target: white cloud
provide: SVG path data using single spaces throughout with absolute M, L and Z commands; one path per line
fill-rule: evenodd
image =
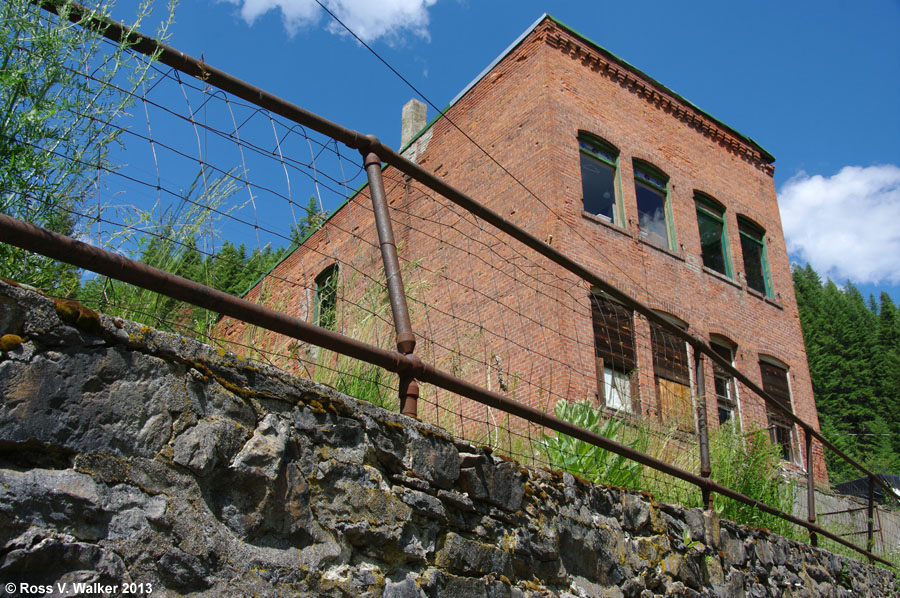
M 830 178 L 800 172 L 783 185 L 778 195 L 788 251 L 809 263 L 821 274 L 838 281 L 849 280 L 856 283 L 900 282 L 900 167 L 893 165 L 864 167 L 847 166 Z
M 323 4 L 362 39 L 367 42 L 382 38 L 393 41 L 405 32 L 427 39 L 429 21 L 428 8 L 438 0 L 322 0 Z M 251 26 L 257 18 L 270 10 L 280 9 L 284 25 L 289 34 L 293 34 L 301 27 L 316 25 L 322 17 L 328 21 L 328 30 L 334 33 L 345 33 L 344 29 L 327 15 L 314 0 L 224 0 L 240 7 L 241 16 Z

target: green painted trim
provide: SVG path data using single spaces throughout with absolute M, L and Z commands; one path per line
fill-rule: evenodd
M 314 279 L 315 283 L 314 309 L 313 322 L 316 325 L 328 329 L 333 329 L 335 321 L 332 321 L 330 326 L 322 326 L 320 322 L 322 298 L 323 292 L 328 286 L 332 287 L 334 294 L 334 305 L 335 313 L 331 315 L 333 320 L 336 318 L 337 286 L 338 278 L 340 270 L 337 263 L 333 263 L 322 270 Z
M 708 212 L 712 213 L 718 219 L 723 220 L 726 207 L 722 204 L 712 197 L 695 190 L 694 195 L 695 202 L 702 204 L 704 209 Z
M 620 222 L 616 224 L 622 229 L 627 230 L 627 222 L 625 216 L 624 205 L 624 201 L 622 193 L 621 170 L 619 163 L 619 159 L 618 156 L 615 165 L 616 171 L 616 175 L 614 187 L 614 191 L 616 196 L 617 210 L 620 218 Z
M 620 228 L 625 229 L 625 223 L 624 210 L 621 190 L 621 171 L 619 165 L 621 154 L 618 148 L 604 139 L 585 130 L 579 130 L 576 140 L 577 142 L 584 141 L 598 146 L 606 152 L 615 156 L 615 161 L 610 161 L 604 157 L 596 154 L 581 147 L 579 142 L 578 148 L 579 154 L 583 153 L 591 158 L 596 160 L 613 168 L 615 173 L 614 182 L 614 199 L 616 206 L 614 210 L 614 216 L 612 224 Z
M 766 238 L 764 235 L 762 244 L 763 248 L 763 253 L 762 258 L 764 279 L 766 286 L 766 296 L 773 299 L 774 295 L 773 286 L 771 278 Z
M 616 168 L 616 162 L 611 162 L 605 158 L 591 152 L 580 147 L 579 148 L 579 153 L 582 153 L 590 157 L 611 167 Z
M 604 151 L 608 154 L 615 156 L 615 160 L 611 161 L 604 157 L 594 153 L 581 147 L 579 142 L 579 150 L 614 167 L 620 156 L 620 151 L 615 146 L 603 139 L 586 131 L 580 130 L 576 140 L 597 146 L 602 151 Z
M 695 192 L 694 197 L 697 211 L 700 211 L 722 223 L 722 228 L 721 242 L 723 247 L 726 275 L 730 279 L 734 279 L 734 273 L 731 261 L 731 255 L 729 241 L 727 220 L 725 216 L 726 208 L 713 198 L 700 192 Z M 701 258 L 702 256 L 702 243 L 701 245 Z M 698 232 L 699 230 L 699 220 L 698 222 Z
M 657 167 L 650 163 L 638 158 L 632 158 L 635 182 L 640 182 L 663 193 L 668 194 L 669 182 L 669 176 Z M 651 177 L 656 178 L 664 182 L 664 184 L 660 185 L 653 181 L 637 176 L 639 172 Z
M 765 295 L 770 298 L 774 298 L 773 288 L 768 257 L 767 243 L 765 230 L 758 225 L 742 216 L 738 216 L 739 235 L 761 246 L 761 260 L 765 290 Z
M 661 90 L 671 95 L 713 121 L 756 149 L 760 151 L 764 160 L 770 164 L 775 162 L 775 157 L 750 137 L 742 134 L 732 127 L 708 113 L 655 79 L 608 50 L 551 15 L 546 13 L 546 17 L 565 30 L 592 46 L 607 57 L 634 72 Z
M 673 252 L 677 252 L 677 238 L 675 230 L 670 187 L 670 177 L 657 167 L 650 163 L 638 158 L 632 158 L 633 175 L 635 186 L 639 183 L 662 194 L 663 199 L 666 224 L 668 249 Z M 664 186 L 660 186 L 654 182 L 638 176 L 639 171 L 645 173 L 644 174 L 664 181 Z
M 616 162 L 612 162 L 605 158 L 594 153 L 579 147 L 579 153 L 582 153 L 602 163 L 614 168 L 616 167 Z
M 669 249 L 672 251 L 677 253 L 677 240 L 674 222 L 674 215 L 672 209 L 672 205 L 669 181 L 666 182 L 665 199 L 665 207 L 667 231 L 669 238 Z
M 726 276 L 729 278 L 734 279 L 734 269 L 732 263 L 727 223 L 723 217 L 723 239 L 722 241 L 724 250 L 724 254 L 726 269 Z
M 751 220 L 741 215 L 737 215 L 737 221 L 742 233 L 752 238 L 756 241 L 761 243 L 765 236 L 765 229 Z M 754 235 L 759 238 L 753 238 Z

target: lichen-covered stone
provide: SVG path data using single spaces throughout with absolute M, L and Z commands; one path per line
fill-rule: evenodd
M 506 461 L 495 463 L 486 457 L 475 462 L 472 467 L 467 467 L 460 470 L 460 487 L 473 499 L 482 500 L 508 511 L 515 511 L 520 508 L 524 497 L 524 479 L 517 463 Z
M 438 488 L 449 489 L 454 485 L 459 476 L 459 452 L 453 443 L 447 438 L 437 434 L 428 428 L 423 428 L 413 435 L 407 449 L 407 453 L 404 462 L 408 468 Z
M 288 422 L 271 413 L 266 415 L 242 449 L 235 457 L 231 466 L 235 470 L 246 474 L 265 477 L 270 480 L 275 480 L 280 473 L 287 441 L 289 436 L 289 427 Z
M 472 576 L 482 576 L 492 573 L 510 578 L 513 574 L 510 557 L 506 551 L 478 542 L 464 538 L 453 532 L 449 532 L 444 539 L 442 547 L 438 550 L 434 560 L 436 565 L 453 573 Z

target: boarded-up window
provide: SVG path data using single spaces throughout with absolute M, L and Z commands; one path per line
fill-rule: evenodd
M 651 329 L 654 373 L 656 382 L 660 417 L 661 421 L 674 425 L 680 430 L 687 432 L 694 432 L 693 404 L 690 383 L 690 370 L 686 342 L 655 324 L 651 323 Z
M 761 361 L 760 366 L 763 389 L 780 405 L 792 413 L 791 401 L 787 370 L 783 368 L 770 363 Z M 771 441 L 781 447 L 782 456 L 785 461 L 793 461 L 793 449 L 792 432 L 793 426 L 790 420 L 776 409 L 767 405 L 767 417 Z
M 635 369 L 634 318 L 631 310 L 604 297 L 592 294 L 591 299 L 595 354 L 597 365 L 597 376 L 598 398 L 608 407 L 628 411 L 635 411 L 632 397 L 636 385 L 632 375 Z

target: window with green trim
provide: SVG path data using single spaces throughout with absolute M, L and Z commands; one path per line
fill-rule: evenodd
M 793 413 L 788 370 L 784 367 L 760 359 L 760 366 L 763 389 L 781 406 L 789 413 Z M 790 419 L 773 406 L 766 405 L 768 426 L 772 443 L 780 448 L 782 458 L 786 461 L 793 461 L 795 456 L 794 443 L 793 424 Z
M 578 137 L 582 183 L 582 199 L 584 211 L 618 225 L 622 226 L 621 204 L 619 200 L 617 163 L 619 151 L 606 141 L 582 132 Z
M 714 386 L 717 402 L 719 425 L 724 424 L 729 421 L 734 421 L 734 417 L 737 406 L 737 394 L 734 378 L 713 361 Z M 711 339 L 710 346 L 716 353 L 725 359 L 728 363 L 733 365 L 734 355 L 734 349 L 723 342 Z
M 633 162 L 636 199 L 637 197 L 638 221 L 641 234 L 648 242 L 670 250 L 674 247 L 674 234 L 671 227 L 668 202 L 668 177 L 661 171 L 648 163 L 636 160 Z
M 336 320 L 337 288 L 338 276 L 338 266 L 334 264 L 325 268 L 315 279 L 315 300 L 314 323 L 323 328 L 330 329 L 334 329 Z
M 771 283 L 770 279 L 765 240 L 765 230 L 745 218 L 738 216 L 738 222 L 745 275 L 748 287 L 768 296 L 772 296 Z
M 695 192 L 695 200 L 702 257 L 704 266 L 727 276 L 732 276 L 728 250 L 728 241 L 724 207 L 711 198 Z

